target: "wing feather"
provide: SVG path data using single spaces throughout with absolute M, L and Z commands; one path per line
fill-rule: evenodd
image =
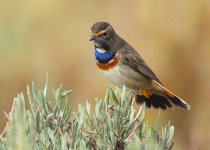
M 124 65 L 128 65 L 136 71 L 142 74 L 147 77 L 147 78 L 152 79 L 156 81 L 161 84 L 160 80 L 159 80 L 155 74 L 146 63 L 137 52 L 134 48 L 133 48 L 127 43 L 125 44 L 123 44 L 125 45 L 121 47 L 120 52 L 121 53 L 123 53 L 122 58 L 122 63 L 124 63 Z

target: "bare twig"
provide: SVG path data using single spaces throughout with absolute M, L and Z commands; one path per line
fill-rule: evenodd
M 7 122 L 3 131 L 0 136 L 0 138 L 4 137 L 6 133 L 6 129 L 8 125 L 12 122 L 14 110 L 17 99 L 18 98 L 14 98 L 11 110 L 10 111 L 8 115 L 6 112 L 3 112 L 7 121 Z

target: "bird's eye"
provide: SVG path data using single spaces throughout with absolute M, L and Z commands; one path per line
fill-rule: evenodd
M 103 36 L 107 36 L 107 32 L 105 32 L 104 31 Z

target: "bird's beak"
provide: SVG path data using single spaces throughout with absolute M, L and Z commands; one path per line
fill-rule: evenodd
M 97 39 L 95 38 L 97 37 L 93 36 L 89 39 L 89 41 L 93 41 Z
M 92 33 L 94 32 L 90 31 L 91 37 L 89 40 L 90 41 L 92 41 L 96 40 L 96 35 Z

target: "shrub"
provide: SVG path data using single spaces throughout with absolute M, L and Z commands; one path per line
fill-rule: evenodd
M 60 150 L 75 149 L 82 150 L 91 149 L 95 150 L 102 149 L 118 150 L 131 149 L 129 150 L 139 149 L 144 150 L 153 149 L 157 150 L 162 149 L 171 149 L 173 145 L 172 139 L 175 128 L 168 123 L 162 130 L 161 136 L 160 138 L 158 123 L 159 125 L 159 115 L 158 115 L 155 128 L 150 127 L 148 123 L 144 123 L 145 111 L 145 105 L 141 105 L 140 109 L 136 109 L 133 107 L 131 94 L 126 91 L 125 87 L 121 90 L 117 89 L 115 93 L 112 89 L 108 89 L 103 100 L 96 98 L 95 108 L 91 108 L 91 104 L 87 101 L 85 105 L 78 105 L 78 112 L 70 113 L 69 97 L 72 91 L 68 91 L 62 90 L 62 87 L 51 89 L 52 93 L 52 98 L 50 99 L 48 95 L 48 86 L 47 82 L 43 90 L 38 90 L 34 83 L 32 83 L 32 91 L 27 86 L 27 98 L 29 102 L 30 109 L 27 109 L 25 105 L 25 99 L 23 93 L 18 94 L 13 103 L 11 111 L 8 115 L 5 114 L 8 121 L 4 130 L 0 137 L 0 150 L 6 149 L 11 150 Z

